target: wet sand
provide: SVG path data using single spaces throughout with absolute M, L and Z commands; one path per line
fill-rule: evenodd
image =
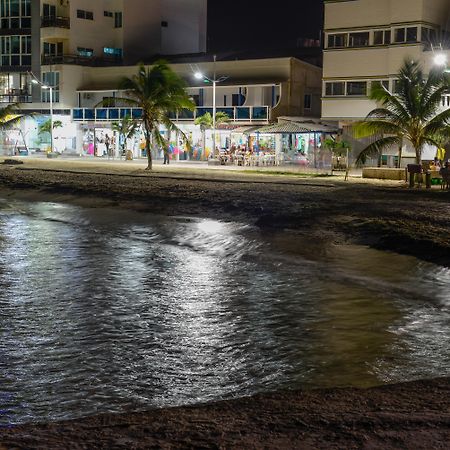
M 357 243 L 405 254 L 450 267 L 450 192 L 438 189 L 409 189 L 401 182 L 370 182 L 354 178 L 345 183 L 341 177 L 302 178 L 296 174 L 283 176 L 235 171 L 201 170 L 184 167 L 158 168 L 150 174 L 137 165 L 115 164 L 111 165 L 28 160 L 21 166 L 0 165 L 0 196 L 53 201 L 67 201 L 92 207 L 111 206 L 130 208 L 162 214 L 195 216 L 252 223 L 268 231 L 286 229 L 312 239 L 324 239 L 338 243 Z M 350 448 L 417 449 L 450 448 L 450 378 L 365 389 L 343 389 L 285 392 L 194 407 L 166 409 L 139 414 L 106 415 L 74 421 L 0 429 L 0 448 L 75 448 L 276 448 L 335 449 Z

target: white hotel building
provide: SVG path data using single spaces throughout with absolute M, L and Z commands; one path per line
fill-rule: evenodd
M 187 81 L 190 93 L 198 105 L 196 113 L 176 118 L 181 123 L 192 124 L 196 116 L 212 109 L 212 86 L 194 81 L 193 70 L 199 69 L 210 77 L 215 73 L 227 76 L 227 80 L 217 85 L 216 102 L 218 110 L 223 110 L 232 118 L 235 125 L 263 125 L 279 116 L 320 116 L 320 98 L 321 72 L 320 68 L 294 58 L 281 58 L 235 61 L 219 61 L 214 65 L 211 57 L 205 56 L 207 37 L 207 0 L 0 0 L 0 103 L 20 103 L 22 109 L 41 113 L 32 119 L 26 119 L 15 132 L 1 133 L 0 154 L 9 154 L 24 147 L 31 151 L 48 149 L 48 144 L 38 132 L 40 124 L 50 117 L 50 90 L 32 83 L 30 72 L 45 85 L 52 86 L 53 119 L 62 122 L 63 127 L 54 130 L 54 147 L 57 151 L 82 154 L 92 146 L 92 141 L 111 130 L 111 123 L 129 115 L 138 118 L 141 112 L 116 105 L 106 108 L 96 107 L 104 97 L 120 97 L 117 87 L 121 77 L 136 74 L 136 64 L 141 61 L 149 64 L 161 55 L 178 62 L 171 67 Z
M 367 98 L 373 82 L 382 82 L 391 90 L 395 89 L 396 74 L 406 58 L 421 62 L 425 70 L 429 70 L 433 63 L 437 53 L 445 53 L 450 65 L 450 38 L 448 32 L 450 24 L 450 0 L 325 0 L 324 50 L 322 98 L 322 119 L 339 122 L 340 127 L 350 136 L 352 122 L 363 118 L 377 105 Z M 386 164 L 394 165 L 394 149 L 391 155 L 385 154 L 382 161 Z M 443 99 L 443 107 L 449 107 L 448 99 Z M 358 152 L 358 143 L 353 141 L 354 151 Z M 426 156 L 432 157 L 433 149 L 429 149 Z

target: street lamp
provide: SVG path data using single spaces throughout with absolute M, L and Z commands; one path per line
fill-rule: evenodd
M 49 97 L 50 117 L 50 152 L 53 153 L 53 89 L 54 87 L 44 83 L 40 80 L 32 73 L 31 74 L 32 78 L 31 82 L 34 84 L 39 85 L 44 89 L 48 89 L 49 91 Z
M 224 81 L 229 78 L 226 76 L 222 76 L 217 78 L 216 73 L 216 55 L 214 55 L 213 77 L 211 78 L 205 75 L 198 70 L 194 74 L 195 78 L 201 80 L 212 83 L 213 89 L 213 102 L 212 127 L 213 149 L 213 156 L 215 156 L 216 140 L 216 84 Z

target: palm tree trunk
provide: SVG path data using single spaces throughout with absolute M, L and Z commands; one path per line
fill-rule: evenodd
M 151 137 L 150 131 L 149 131 L 146 126 L 145 136 L 146 142 L 146 148 L 148 163 L 146 170 L 152 170 L 152 159 L 151 146 L 151 142 L 150 135 Z
M 401 168 L 402 151 L 402 147 L 403 141 L 401 141 L 399 145 L 398 152 L 398 159 L 397 168 Z
M 206 131 L 204 128 L 202 131 L 202 158 L 200 159 L 206 160 Z

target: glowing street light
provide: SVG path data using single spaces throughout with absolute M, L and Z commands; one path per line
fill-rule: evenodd
M 434 60 L 433 61 L 435 65 L 440 66 L 446 66 L 447 64 L 447 57 L 446 55 L 442 53 L 439 53 L 434 56 Z
M 216 84 L 224 81 L 229 78 L 226 76 L 216 77 L 216 54 L 212 57 L 214 58 L 213 77 L 211 78 L 205 75 L 198 70 L 194 73 L 194 77 L 197 79 L 212 83 L 213 89 L 213 100 L 212 127 L 213 149 L 213 156 L 215 156 L 216 140 Z

